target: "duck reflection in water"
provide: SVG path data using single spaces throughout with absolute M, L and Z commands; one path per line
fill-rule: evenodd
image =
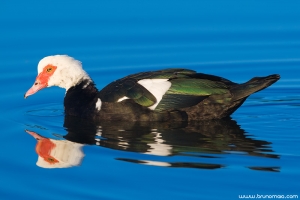
M 215 159 L 222 159 L 222 154 L 228 154 L 233 152 L 241 154 L 270 158 L 279 158 L 279 156 L 273 153 L 269 142 L 248 137 L 236 122 L 230 118 L 218 120 L 187 122 L 113 122 L 94 123 L 77 117 L 66 116 L 64 125 L 68 133 L 63 137 L 67 140 L 56 140 L 43 137 L 32 131 L 25 131 L 38 140 L 36 147 L 36 151 L 38 155 L 37 165 L 46 168 L 59 168 L 70 167 L 80 165 L 84 156 L 82 149 L 82 145 L 97 145 L 108 148 L 127 151 L 159 156 L 159 161 L 153 160 L 153 156 L 144 159 L 128 158 L 116 158 L 117 160 L 159 166 L 215 169 L 227 166 L 223 164 L 214 164 L 207 162 L 198 162 L 204 160 L 210 159 L 215 163 Z M 256 170 L 273 171 L 278 171 L 280 167 L 247 166 L 248 168 Z M 189 157 L 191 161 L 169 161 L 170 156 L 178 156 Z
M 36 148 L 36 152 L 38 156 L 37 166 L 45 168 L 64 168 L 81 165 L 80 164 L 84 156 L 82 149 L 83 144 L 73 142 L 66 140 L 59 140 L 51 139 L 44 137 L 43 137 L 36 133 L 32 131 L 26 130 L 26 132 L 33 136 L 37 141 Z

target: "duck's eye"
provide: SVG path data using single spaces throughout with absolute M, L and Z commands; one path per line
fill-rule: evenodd
M 52 68 L 47 68 L 46 70 L 47 72 L 51 72 L 52 70 Z

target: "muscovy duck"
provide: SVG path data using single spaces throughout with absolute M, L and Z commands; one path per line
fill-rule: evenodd
M 46 87 L 58 86 L 66 89 L 66 94 L 64 100 L 65 115 L 75 116 L 90 119 L 97 121 L 103 120 L 126 121 L 186 121 L 199 120 L 220 119 L 230 116 L 237 108 L 241 106 L 248 96 L 269 86 L 278 80 L 280 76 L 276 74 L 263 77 L 256 77 L 243 84 L 238 84 L 224 78 L 197 72 L 187 69 L 168 69 L 139 73 L 127 76 L 111 83 L 105 87 L 100 91 L 98 91 L 93 81 L 89 76 L 82 68 L 81 62 L 67 55 L 55 55 L 43 58 L 38 65 L 38 75 L 33 85 L 25 94 L 25 98 Z

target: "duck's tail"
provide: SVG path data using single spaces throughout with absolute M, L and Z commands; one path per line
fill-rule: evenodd
M 275 74 L 264 77 L 255 77 L 245 83 L 236 85 L 231 88 L 233 89 L 230 89 L 231 93 L 233 96 L 232 101 L 235 101 L 240 100 L 254 93 L 264 89 L 271 85 L 280 79 L 280 75 L 278 74 Z

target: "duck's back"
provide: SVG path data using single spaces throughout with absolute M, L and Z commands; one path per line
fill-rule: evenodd
M 100 99 L 105 102 L 120 102 L 130 98 L 139 105 L 147 107 L 152 110 L 158 111 L 179 109 L 193 106 L 199 103 L 199 102 L 212 95 L 219 94 L 217 95 L 228 93 L 230 88 L 234 83 L 226 79 L 219 77 L 205 74 L 197 73 L 194 71 L 186 69 L 169 69 L 150 72 L 145 72 L 131 75 L 115 81 L 104 88 L 99 92 Z

